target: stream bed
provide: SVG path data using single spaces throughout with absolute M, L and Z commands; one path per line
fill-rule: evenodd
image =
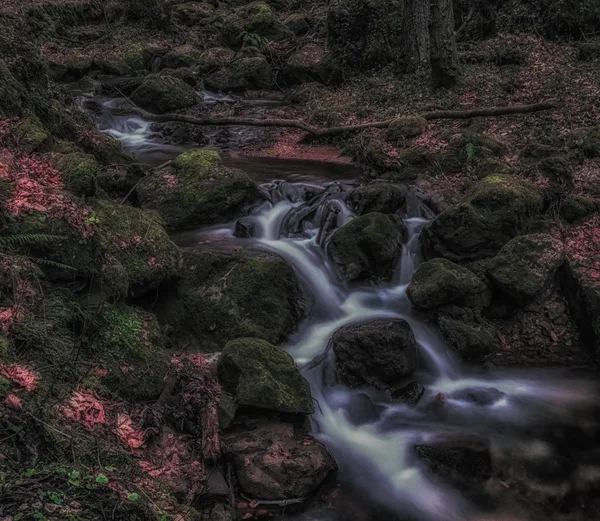
M 529 497 L 556 497 L 557 506 L 571 494 L 583 494 L 589 468 L 598 457 L 592 440 L 598 432 L 597 387 L 591 374 L 583 372 L 485 369 L 465 366 L 445 344 L 438 331 L 414 313 L 405 291 L 421 259 L 418 234 L 426 222 L 414 200 L 403 218 L 409 232 L 395 276 L 389 283 L 378 285 L 345 284 L 339 280 L 319 240 L 319 229 L 328 205 L 335 204 L 338 208 L 338 228 L 354 217 L 344 200 L 357 174 L 355 167 L 233 156 L 230 162 L 254 175 L 268 198 L 249 217 L 253 222 L 251 239 L 234 238 L 234 223 L 180 235 L 176 240 L 182 245 L 211 244 L 258 248 L 280 255 L 296 270 L 313 304 L 312 313 L 284 347 L 292 355 L 310 383 L 317 406 L 311 419 L 313 434 L 328 447 L 339 466 L 339 481 L 351 501 L 351 515 L 338 509 L 315 509 L 300 515 L 302 521 L 330 519 L 386 519 L 436 521 L 559 519 L 558 513 L 546 511 Z M 423 384 L 426 392 L 415 407 L 395 402 L 382 392 L 364 388 L 349 389 L 335 379 L 335 362 L 330 345 L 331 335 L 341 327 L 383 318 L 404 319 L 410 324 L 419 347 L 419 369 L 405 383 L 417 380 Z M 486 485 L 466 488 L 431 471 L 418 457 L 414 447 L 456 438 L 485 440 L 502 478 L 492 476 Z M 166 144 L 156 137 L 149 123 L 133 116 L 107 116 L 101 112 L 101 127 L 146 161 L 157 165 L 175 156 L 186 147 Z M 540 481 L 538 468 L 553 474 L 547 481 Z M 101 102 L 107 107 L 116 102 L 106 99 Z

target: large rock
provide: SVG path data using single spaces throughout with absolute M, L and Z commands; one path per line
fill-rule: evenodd
M 251 498 L 267 501 L 306 498 L 315 493 L 330 473 L 336 470 L 336 464 L 323 445 L 306 433 L 296 433 L 292 425 L 284 423 L 267 423 L 254 430 L 230 434 L 223 437 L 223 449 L 225 456 L 232 460 L 236 476 L 244 494 Z
M 270 410 L 287 413 L 304 414 L 312 414 L 314 409 L 310 387 L 296 366 L 293 359 L 286 351 L 263 340 L 255 338 L 242 338 L 229 342 L 223 349 L 218 367 L 219 379 L 225 390 L 235 396 L 236 405 Z
M 188 67 L 193 66 L 199 63 L 203 52 L 189 44 L 188 44 L 171 49 L 164 57 L 162 63 L 162 65 L 166 68 L 176 69 L 182 67 Z
M 542 291 L 554 276 L 564 259 L 564 247 L 562 241 L 549 234 L 540 233 L 521 236 L 509 241 L 489 263 L 487 271 L 488 275 L 494 284 L 504 293 L 518 300 L 526 300 L 534 298 Z
M 208 88 L 219 91 L 240 90 L 251 88 L 268 88 L 272 86 L 271 66 L 263 55 L 258 54 L 243 56 L 230 62 L 214 71 L 204 76 L 204 83 Z M 203 54 L 205 66 L 208 62 L 208 57 Z M 225 59 L 226 55 L 224 54 L 218 57 Z
M 529 230 L 542 209 L 542 197 L 534 187 L 513 176 L 507 175 L 493 175 L 482 180 L 460 203 L 445 210 L 424 228 L 420 238 L 427 257 L 443 257 L 453 261 L 473 260 L 493 256 L 511 239 Z
M 283 342 L 306 314 L 306 307 L 296 273 L 282 258 L 274 254 L 251 250 L 229 252 L 214 250 L 185 253 L 183 262 L 184 270 L 177 289 L 177 297 L 164 311 L 163 320 L 174 327 L 183 341 L 192 343 L 205 350 L 219 350 L 229 341 L 239 337 L 259 337 L 273 343 Z
M 457 304 L 469 307 L 480 308 L 489 304 L 490 296 L 489 291 L 485 283 L 471 271 L 464 267 L 442 258 L 438 258 L 422 263 L 416 271 L 407 290 L 407 295 L 414 306 L 421 309 L 434 309 L 449 304 Z
M 193 106 L 197 103 L 197 95 L 193 88 L 182 80 L 171 76 L 158 74 L 153 74 L 146 77 L 144 81 L 131 95 L 132 101 L 141 107 L 156 110 L 160 112 L 169 112 Z
M 347 281 L 372 277 L 390 278 L 394 271 L 399 261 L 403 239 L 406 233 L 406 229 L 399 217 L 374 212 L 357 217 L 335 232 L 332 236 L 327 250 L 337 272 L 342 279 Z
M 209 73 L 226 66 L 232 62 L 236 54 L 233 50 L 225 47 L 213 47 L 215 48 L 210 48 L 205 51 L 199 56 L 198 63 L 199 70 L 203 73 Z
M 286 66 L 286 74 L 292 82 L 302 83 L 316 81 L 323 83 L 327 83 L 330 79 L 331 73 L 327 51 L 321 46 L 315 43 L 308 43 L 293 54 L 289 59 Z
M 336 366 L 338 378 L 346 384 L 352 387 L 366 384 L 377 388 L 386 389 L 403 378 L 413 373 L 417 367 L 417 344 L 409 324 L 403 320 L 386 320 L 382 319 L 362 324 L 345 326 L 334 333 L 332 340 L 332 345 L 336 358 Z
M 155 210 L 162 216 L 168 228 L 181 229 L 227 221 L 239 214 L 244 207 L 256 201 L 260 197 L 257 185 L 242 171 L 225 167 L 217 152 L 206 150 L 193 150 L 182 154 L 176 158 L 168 168 L 156 171 L 141 182 L 137 189 L 142 207 Z
M 438 313 L 437 324 L 448 345 L 460 354 L 463 359 L 470 360 L 477 360 L 496 352 L 500 347 L 499 337 L 495 329 L 482 318 L 479 313 L 470 309 L 451 306 Z
M 172 11 L 178 22 L 188 26 L 201 25 L 205 25 L 209 23 L 214 19 L 215 9 L 213 6 L 205 2 L 188 2 L 173 6 Z
M 375 183 L 368 185 L 359 187 L 352 190 L 349 194 L 347 200 L 348 206 L 358 215 L 374 212 L 378 212 L 388 214 L 392 214 L 403 211 L 406 206 L 406 198 L 404 194 L 400 189 L 393 185 L 385 183 Z
M 396 119 L 389 125 L 386 136 L 388 140 L 395 143 L 399 143 L 408 138 L 412 138 L 423 134 L 427 128 L 428 123 L 427 120 L 420 116 L 404 116 Z
M 264 2 L 259 1 L 252 2 L 231 14 L 224 20 L 223 27 L 222 36 L 226 44 L 235 47 L 241 46 L 244 42 L 244 35 L 258 35 L 261 39 L 272 40 L 280 40 L 294 37 L 294 35 L 278 18 L 269 5 Z
M 84 197 L 91 197 L 96 193 L 97 185 L 97 177 L 100 171 L 100 166 L 92 155 L 75 152 L 70 154 L 57 154 L 52 157 L 51 165 L 62 172 L 64 185 L 70 192 L 77 196 Z

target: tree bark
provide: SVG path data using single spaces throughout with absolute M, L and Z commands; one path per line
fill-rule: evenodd
M 429 0 L 406 0 L 406 4 L 403 19 L 402 33 L 404 44 L 404 53 L 406 61 L 406 69 L 411 72 L 416 70 L 427 63 L 429 59 L 429 52 L 430 40 L 428 27 L 430 14 L 429 4 Z
M 430 59 L 433 84 L 435 88 L 450 88 L 455 85 L 460 76 L 460 70 L 457 53 L 452 0 L 431 0 L 429 32 L 430 36 Z

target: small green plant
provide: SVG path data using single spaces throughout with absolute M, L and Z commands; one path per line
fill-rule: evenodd
M 103 474 L 100 473 L 96 478 L 95 482 L 102 485 L 106 485 L 109 483 L 109 479 Z
M 49 492 L 48 491 L 47 496 L 50 501 L 56 505 L 60 505 L 64 503 L 64 499 L 62 495 L 59 493 L 53 492 Z
M 88 217 L 88 222 L 91 224 L 98 224 L 101 222 L 100 218 L 94 215 L 90 215 L 92 216 Z
M 242 34 L 242 48 L 259 48 L 262 42 L 262 38 L 258 34 L 251 32 L 244 31 Z
M 137 502 L 139 499 L 139 494 L 137 493 L 130 493 L 129 495 L 128 493 L 127 499 L 132 502 Z
M 472 142 L 468 142 L 466 145 L 466 152 L 468 161 L 472 161 L 475 157 L 476 150 L 475 146 Z

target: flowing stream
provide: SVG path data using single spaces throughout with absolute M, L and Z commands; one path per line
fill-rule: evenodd
M 405 290 L 420 261 L 419 233 L 426 221 L 413 211 L 404 217 L 409 233 L 395 276 L 389 283 L 380 285 L 349 285 L 340 281 L 327 257 L 319 229 L 329 206 L 337 205 L 338 228 L 354 217 L 343 201 L 350 185 L 344 182 L 294 182 L 275 180 L 261 185 L 268 199 L 252 212 L 254 236 L 248 239 L 233 238 L 234 223 L 202 232 L 203 239 L 262 249 L 278 254 L 295 268 L 313 304 L 312 313 L 285 347 L 294 358 L 310 383 L 317 406 L 312 418 L 313 434 L 330 449 L 340 468 L 340 480 L 353 490 L 361 491 L 370 504 L 383 508 L 399 519 L 449 521 L 489 520 L 489 510 L 503 511 L 505 500 L 493 494 L 493 508 L 474 501 L 449 483 L 435 476 L 417 458 L 414 447 L 452 436 L 477 435 L 490 441 L 493 452 L 510 452 L 525 460 L 539 458 L 551 460 L 561 448 L 543 438 L 544 425 L 562 425 L 584 430 L 597 427 L 592 413 L 597 401 L 596 386 L 588 376 L 562 372 L 480 370 L 464 366 L 446 346 L 438 331 L 412 312 Z M 332 334 L 342 326 L 380 318 L 404 319 L 411 325 L 419 347 L 419 370 L 405 382 L 417 380 L 425 385 L 426 392 L 416 407 L 395 403 L 382 392 L 368 389 L 349 389 L 335 380 L 335 362 L 329 343 Z M 106 130 L 131 148 L 162 147 L 154 139 L 147 123 L 133 117 L 104 120 Z M 510 501 L 506 501 L 512 520 L 529 519 L 525 507 L 510 507 Z M 173 154 L 174 150 L 162 148 L 164 155 Z M 444 404 L 437 407 L 440 394 L 444 397 Z M 322 519 L 307 514 L 303 519 Z

